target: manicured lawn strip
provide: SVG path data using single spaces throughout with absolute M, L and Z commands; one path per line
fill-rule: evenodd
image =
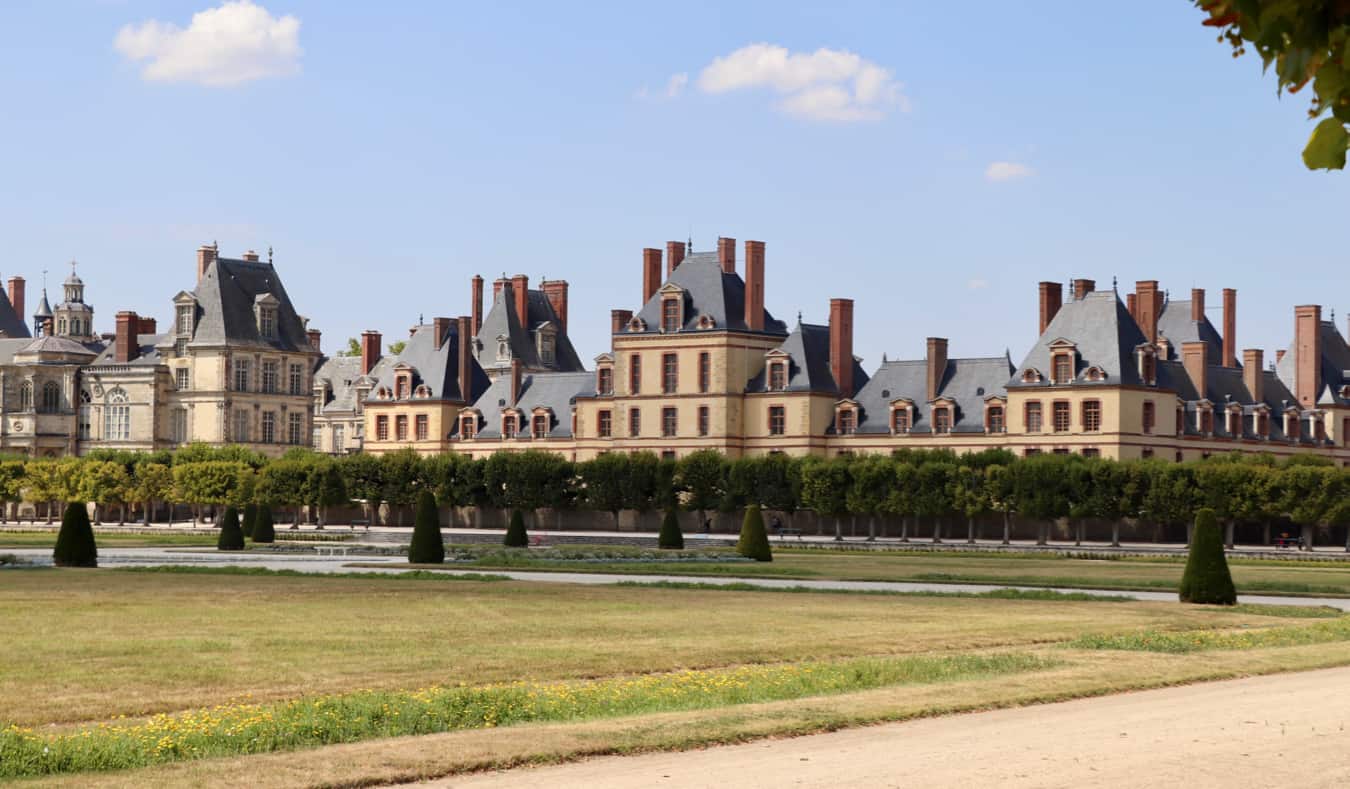
M 747 583 L 735 583 L 723 584 L 669 581 L 623 581 L 614 585 L 622 587 L 627 587 L 773 593 L 873 595 L 903 597 L 942 597 L 975 599 L 1084 601 L 1121 603 L 1134 601 L 1127 597 L 1076 592 L 1061 592 L 1051 589 L 1026 590 L 1016 589 L 1001 589 L 982 592 L 907 591 L 853 589 L 821 589 L 802 586 L 780 587 L 768 587 Z M 1284 615 L 1267 610 L 1263 615 L 1279 616 Z M 1270 606 L 1271 610 L 1284 607 Z
M 190 534 L 168 533 L 163 534 L 145 533 L 101 533 L 95 527 L 95 540 L 99 547 L 214 546 L 218 535 L 213 529 L 209 530 L 203 529 L 200 534 Z M 13 548 L 35 548 L 54 547 L 57 534 L 55 530 L 49 532 L 15 531 L 7 532 L 0 529 L 0 549 Z
M 1154 630 L 1108 635 L 1086 635 L 1068 642 L 1065 646 L 1072 649 L 1123 650 L 1158 652 L 1178 654 L 1216 650 L 1245 650 L 1350 641 L 1350 617 L 1343 617 L 1332 621 L 1323 621 L 1309 625 L 1236 631 L 1219 630 L 1171 632 Z
M 569 683 L 516 683 L 471 687 L 435 686 L 414 691 L 358 692 L 344 695 L 303 698 L 276 705 L 240 704 L 226 705 L 129 724 L 106 724 L 76 732 L 48 735 L 13 726 L 0 731 L 0 779 L 140 767 L 179 760 L 302 749 L 363 740 L 546 721 L 564 721 L 709 708 L 850 692 L 892 685 L 949 682 L 1054 668 L 1059 661 L 1026 653 L 927 655 L 791 664 L 756 665 Z
M 110 568 L 115 572 L 187 575 L 224 575 L 237 576 L 314 578 L 315 574 L 297 570 L 223 565 L 217 566 L 183 565 L 158 565 Z M 394 573 L 357 572 L 335 573 L 325 573 L 320 577 L 355 579 L 419 580 L 493 582 L 511 580 L 508 576 L 478 573 L 466 573 L 454 574 L 428 570 L 415 569 Z

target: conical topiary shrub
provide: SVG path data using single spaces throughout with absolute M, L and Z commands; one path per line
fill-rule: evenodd
M 434 496 L 429 490 L 422 490 L 419 495 L 416 506 L 414 527 L 408 555 L 410 564 L 443 564 L 445 557 L 444 546 L 440 529 L 439 515 Z
M 1231 605 L 1236 604 L 1236 592 L 1224 552 L 1222 537 L 1215 512 L 1207 507 L 1197 511 L 1190 549 L 1179 592 L 1180 601 L 1198 604 Z
M 529 542 L 527 533 L 525 527 L 523 515 L 519 510 L 513 510 L 505 536 L 503 544 L 508 547 L 528 547 Z
M 752 505 L 747 508 L 736 550 L 740 555 L 760 561 L 767 562 L 772 562 L 772 553 L 765 526 L 759 505 Z
M 97 552 L 95 540 L 85 503 L 70 502 L 64 512 L 53 555 L 54 564 L 59 567 L 97 567 Z
M 251 538 L 256 544 L 270 544 L 275 542 L 275 533 L 271 505 L 261 504 L 257 506 L 253 524 L 253 531 Z
M 258 508 L 256 504 L 251 502 L 246 504 L 243 510 L 240 526 L 243 534 L 246 538 L 252 539 L 255 525 Z
M 226 507 L 220 519 L 220 527 L 217 549 L 223 551 L 243 550 L 245 546 L 243 533 L 240 526 L 237 508 L 232 505 Z
M 658 537 L 658 547 L 664 549 L 684 549 L 684 542 L 682 532 L 679 525 L 677 511 L 673 508 L 667 508 L 664 515 Z

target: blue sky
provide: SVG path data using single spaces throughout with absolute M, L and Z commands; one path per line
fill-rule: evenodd
M 35 0 L 0 6 L 0 72 L 1 274 L 28 277 L 30 312 L 44 267 L 55 284 L 76 258 L 103 331 L 120 308 L 168 319 L 172 294 L 193 284 L 194 249 L 215 238 L 228 256 L 271 246 L 293 301 L 324 333 L 326 351 L 368 327 L 399 338 L 419 316 L 468 314 L 469 276 L 520 273 L 570 280 L 570 332 L 584 360 L 608 349 L 608 310 L 639 307 L 641 248 L 691 236 L 696 250 L 712 249 L 719 235 L 767 242 L 767 305 L 779 318 L 825 322 L 832 295 L 856 299 L 855 351 L 866 360 L 922 357 L 925 336 L 947 336 L 956 356 L 1023 354 L 1035 339 L 1037 280 L 1094 277 L 1102 287 L 1153 277 L 1182 299 L 1196 286 L 1208 288 L 1211 320 L 1219 323 L 1220 287 L 1239 289 L 1239 347 L 1281 348 L 1290 340 L 1294 304 L 1323 303 L 1345 326 L 1347 270 L 1336 254 L 1350 196 L 1350 175 L 1306 172 L 1298 157 L 1309 130 L 1306 96 L 1280 98 L 1254 58 L 1233 59 L 1187 2 L 1155 0 L 1128 5 L 1039 0 L 1032 4 L 899 2 L 763 3 L 347 3 L 264 0 L 258 10 L 273 37 L 245 55 L 211 51 L 178 37 L 221 0 L 178 2 Z M 785 53 L 787 66 L 746 63 L 746 53 Z

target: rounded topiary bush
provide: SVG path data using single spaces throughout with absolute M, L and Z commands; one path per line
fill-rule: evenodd
M 1214 510 L 1204 507 L 1197 512 L 1190 549 L 1179 592 L 1180 601 L 1198 604 L 1231 605 L 1236 604 L 1236 592 L 1224 552 L 1222 536 Z
M 256 504 L 250 502 L 244 506 L 240 525 L 243 535 L 247 538 L 252 539 L 256 522 L 256 518 L 258 509 Z
M 220 519 L 220 527 L 217 550 L 228 551 L 243 550 L 245 546 L 243 533 L 240 526 L 237 508 L 231 505 L 226 507 Z
M 275 533 L 272 512 L 270 505 L 262 504 L 256 507 L 251 538 L 256 544 L 270 544 L 275 542 Z
M 424 490 L 419 493 L 416 505 L 414 528 L 408 554 L 410 563 L 421 564 L 440 564 L 444 562 L 445 552 L 440 527 L 438 511 L 434 496 L 430 491 Z
M 59 567 L 97 567 L 97 552 L 95 540 L 86 505 L 78 502 L 70 502 L 64 512 L 53 555 L 54 564 Z
M 503 543 L 506 547 L 528 547 L 529 542 L 527 533 L 525 527 L 523 515 L 519 510 L 513 510 Z
M 772 553 L 764 522 L 759 505 L 752 505 L 746 509 L 745 516 L 736 549 L 740 555 L 759 561 L 768 562 L 772 561 Z
M 661 525 L 658 537 L 658 547 L 664 549 L 684 549 L 684 541 L 678 520 L 678 514 L 674 508 L 668 508 L 665 512 Z

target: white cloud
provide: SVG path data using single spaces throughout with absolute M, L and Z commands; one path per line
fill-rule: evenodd
M 679 96 L 687 85 L 689 78 L 687 73 L 682 72 L 673 75 L 669 78 L 666 88 L 666 97 L 673 98 Z
M 890 70 L 847 51 L 822 48 L 810 53 L 794 53 L 781 46 L 757 42 L 715 59 L 698 74 L 697 86 L 702 92 L 716 94 L 752 88 L 768 88 L 783 96 L 776 108 L 790 115 L 816 120 L 848 122 L 879 119 L 892 107 L 906 112 L 909 108 L 901 86 Z
M 990 163 L 985 172 L 985 178 L 992 182 L 998 182 L 1028 177 L 1034 174 L 1034 170 L 1030 166 L 1018 163 L 1001 161 Z
M 171 23 L 155 20 L 124 26 L 117 34 L 114 44 L 117 51 L 130 60 L 145 63 L 141 71 L 142 78 L 150 81 L 191 82 L 209 86 L 227 86 L 268 77 L 293 75 L 300 70 L 299 20 L 290 15 L 274 17 L 264 8 L 248 0 L 228 0 L 220 6 L 196 13 L 185 30 Z
M 968 289 L 975 290 L 986 289 L 989 285 L 988 280 L 981 278 L 975 278 L 968 280 L 967 285 Z

